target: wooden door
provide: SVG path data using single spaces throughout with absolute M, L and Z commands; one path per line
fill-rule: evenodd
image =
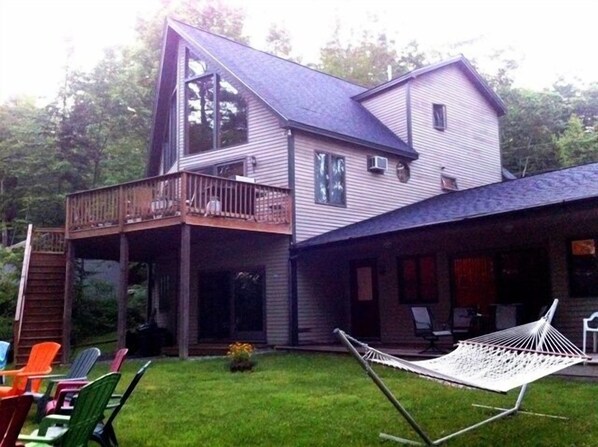
M 351 293 L 351 331 L 354 336 L 361 338 L 380 338 L 380 326 L 377 271 L 375 259 L 356 261 L 352 262 L 350 267 Z

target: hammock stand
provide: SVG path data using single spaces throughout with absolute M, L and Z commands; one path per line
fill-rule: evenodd
M 342 343 L 358 362 L 379 389 L 419 436 L 423 442 L 415 441 L 383 433 L 379 433 L 381 438 L 411 445 L 439 445 L 453 438 L 478 428 L 483 425 L 520 412 L 522 402 L 529 383 L 572 365 L 586 361 L 588 357 L 571 342 L 550 325 L 559 300 L 555 300 L 546 315 L 536 322 L 530 323 L 459 342 L 456 349 L 450 353 L 434 359 L 418 361 L 409 361 L 395 357 L 373 348 L 348 335 L 338 328 L 334 332 Z M 500 411 L 498 414 L 438 439 L 433 440 L 422 427 L 404 407 L 370 365 L 374 363 L 394 367 L 455 386 L 479 389 L 503 394 L 512 389 L 521 387 L 514 406 L 507 409 L 475 405 Z M 527 413 L 534 415 L 542 415 L 535 413 Z

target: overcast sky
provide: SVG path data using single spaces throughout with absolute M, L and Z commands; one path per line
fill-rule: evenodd
M 275 22 L 289 29 L 295 53 L 302 56 L 304 62 L 317 62 L 320 47 L 328 40 L 338 18 L 346 30 L 358 30 L 369 23 L 370 17 L 378 16 L 377 29 L 386 31 L 400 45 L 415 39 L 426 52 L 437 51 L 446 52 L 453 43 L 468 41 L 475 42 L 460 48 L 466 57 L 478 60 L 484 70 L 492 51 L 503 49 L 519 60 L 520 68 L 515 74 L 517 85 L 537 89 L 548 87 L 560 76 L 586 83 L 598 81 L 598 59 L 594 54 L 597 32 L 598 0 L 535 1 L 531 0 L 222 0 L 247 9 L 246 31 L 255 47 L 260 47 L 271 23 Z M 58 87 L 65 62 L 65 42 L 70 39 L 75 47 L 73 62 L 80 67 L 89 68 L 101 57 L 103 47 L 133 41 L 136 14 L 155 8 L 158 0 L 0 0 L 0 103 L 12 95 L 27 94 L 37 97 L 52 97 Z

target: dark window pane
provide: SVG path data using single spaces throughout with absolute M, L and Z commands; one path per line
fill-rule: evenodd
M 224 80 L 220 81 L 219 103 L 220 125 L 220 147 L 226 147 L 246 143 L 247 141 L 247 105 L 245 101 L 234 87 Z
M 438 294 L 436 268 L 436 261 L 434 256 L 424 256 L 422 257 L 412 257 L 399 259 L 398 265 L 399 295 L 400 301 L 404 303 L 430 303 L 437 302 Z
M 237 175 L 242 176 L 244 175 L 244 164 L 242 161 L 240 162 L 231 163 L 219 165 L 216 166 L 216 176 L 220 177 L 232 179 Z
M 433 104 L 433 115 L 434 127 L 438 129 L 446 129 L 446 109 L 445 105 L 441 104 Z
M 263 274 L 259 272 L 254 272 L 243 271 L 235 273 L 234 282 L 235 320 L 236 332 L 263 332 Z
M 214 89 L 213 76 L 189 82 L 186 87 L 187 107 L 188 140 L 188 153 L 195 153 L 205 151 L 213 148 L 214 124 Z
M 417 265 L 415 259 L 406 259 L 402 261 L 401 266 L 402 273 L 400 278 L 401 282 L 402 295 L 401 299 L 405 302 L 417 302 L 418 298 L 417 289 L 418 284 L 417 277 Z
M 435 259 L 433 256 L 421 257 L 419 262 L 420 272 L 419 284 L 420 288 L 420 297 L 423 302 L 435 302 L 437 299 L 437 290 L 436 267 Z
M 598 239 L 585 239 L 583 240 L 576 240 L 571 242 L 569 247 L 570 263 L 569 267 L 570 275 L 570 286 L 571 296 L 579 297 L 598 296 L 598 258 L 597 253 Z

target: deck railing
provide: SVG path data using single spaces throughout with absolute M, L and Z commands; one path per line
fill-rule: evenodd
M 178 216 L 184 221 L 187 216 L 233 219 L 272 224 L 289 224 L 291 217 L 291 204 L 290 193 L 288 189 L 186 172 L 180 172 L 104 188 L 72 194 L 67 197 L 67 232 L 73 232 L 95 228 L 122 227 L 133 224 Z
M 50 228 L 37 228 L 33 230 L 32 239 L 32 252 L 53 253 L 64 253 L 65 249 L 65 234 L 64 229 Z

